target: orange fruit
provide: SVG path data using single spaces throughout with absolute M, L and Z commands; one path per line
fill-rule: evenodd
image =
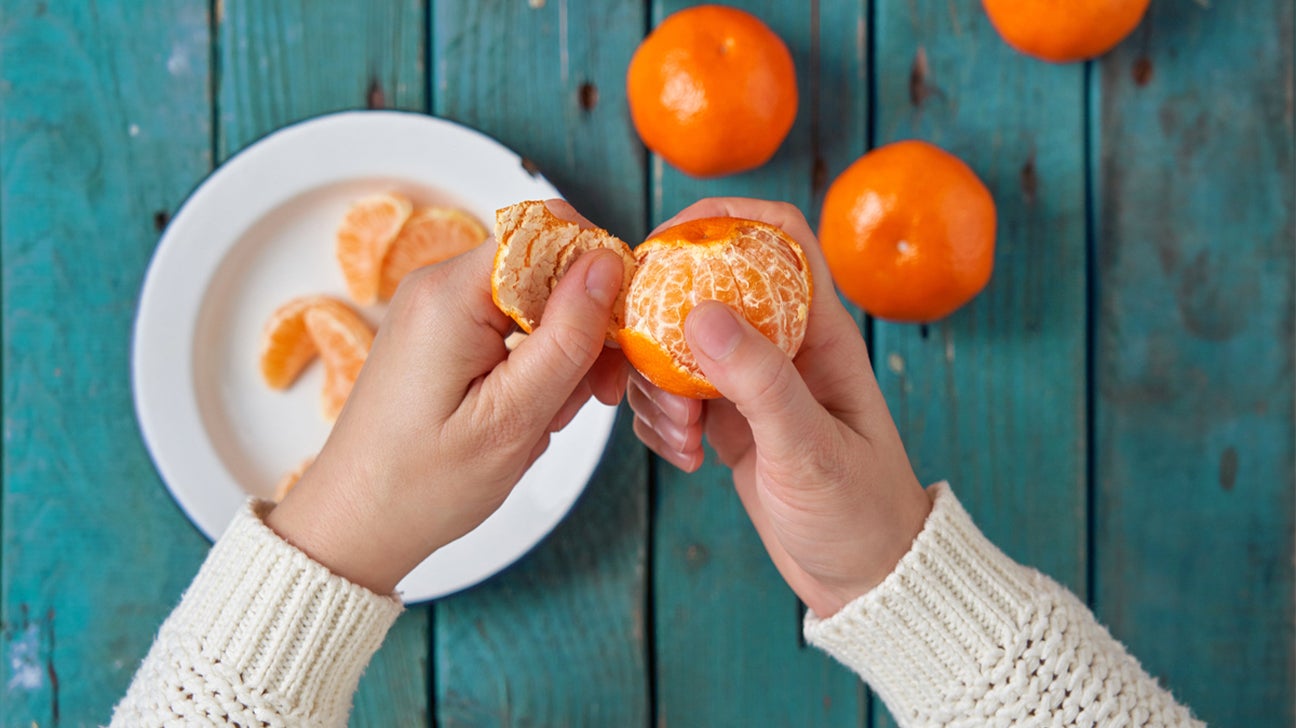
M 631 252 L 626 244 L 601 230 L 570 231 L 578 226 L 554 218 L 541 203 L 524 203 L 498 211 L 496 233 L 500 246 L 492 276 L 492 292 L 497 305 L 529 332 L 540 319 L 550 291 L 572 262 L 583 252 L 600 246 L 619 251 L 627 263 L 622 294 L 614 308 L 614 321 L 609 336 L 620 345 L 628 361 L 658 387 L 684 396 L 712 399 L 721 395 L 703 375 L 684 338 L 684 323 L 693 306 L 706 299 L 727 303 L 791 357 L 804 340 L 813 285 L 808 263 L 799 245 L 779 228 L 755 221 L 732 218 L 708 218 L 683 223 L 657 233 Z
M 267 385 L 274 389 L 285 389 L 293 383 L 304 368 L 317 355 L 317 350 L 305 327 L 305 311 L 317 303 L 330 300 L 319 296 L 313 296 L 295 299 L 282 306 L 272 314 L 263 329 L 260 359 L 260 370 Z
M 315 358 L 319 351 L 317 344 L 307 329 L 306 314 L 313 309 L 323 309 L 336 312 L 336 315 L 359 318 L 345 303 L 326 296 L 304 296 L 290 301 L 276 310 L 268 320 L 263 330 L 260 363 L 261 372 L 268 386 L 275 389 L 285 389 L 293 383 L 307 364 Z
M 325 366 L 325 383 L 322 398 L 325 417 L 331 421 L 336 418 L 359 372 L 373 339 L 373 332 L 359 315 L 343 302 L 324 296 L 306 296 L 288 302 L 274 312 L 264 328 L 260 357 L 260 369 L 265 382 L 274 389 L 285 389 L 293 383 L 307 364 L 319 355 Z
M 337 230 L 335 254 L 344 277 L 349 294 L 356 303 L 363 305 L 374 303 L 377 299 L 383 262 L 389 248 L 412 213 L 413 207 L 409 199 L 396 193 L 383 193 L 360 199 L 351 205 Z
M 628 361 L 659 388 L 689 397 L 714 398 L 721 395 L 703 374 L 684 339 L 684 323 L 695 304 L 710 299 L 728 304 L 790 357 L 795 355 L 804 338 L 813 286 L 809 265 L 799 245 L 779 228 L 760 222 L 733 218 L 707 218 L 682 223 L 655 234 L 634 250 L 638 265 L 625 303 L 626 325 L 617 338 Z
M 912 140 L 890 144 L 869 152 L 846 169 L 830 186 L 823 203 L 819 233 L 824 255 L 837 286 L 846 297 L 872 315 L 893 321 L 928 322 L 944 317 L 966 303 L 985 287 L 993 269 L 996 211 L 991 194 L 974 172 L 958 158 L 929 143 Z
M 1061 63 L 1089 59 L 1107 52 L 1123 39 L 1139 24 L 1149 5 L 1150 0 L 982 0 L 983 6 L 993 25 L 1007 43 L 1021 52 L 1044 60 Z
M 378 296 L 385 300 L 392 297 L 404 276 L 416 269 L 444 261 L 477 246 L 488 236 L 485 228 L 473 217 L 459 210 L 441 207 L 427 207 L 416 210 L 406 221 L 388 248 L 381 265 Z
M 332 421 L 336 419 L 352 389 L 366 358 L 374 337 L 372 330 L 354 311 L 344 307 L 317 306 L 307 310 L 305 314 L 305 325 L 318 350 L 325 367 L 325 381 L 322 393 L 322 409 L 325 419 Z
M 748 12 L 719 5 L 702 5 L 682 10 L 666 18 L 636 49 L 627 71 L 627 94 L 633 123 L 645 145 L 682 171 L 697 177 L 720 176 L 759 167 L 771 158 L 791 128 L 797 112 L 798 97 L 794 65 L 786 44 L 766 25 Z

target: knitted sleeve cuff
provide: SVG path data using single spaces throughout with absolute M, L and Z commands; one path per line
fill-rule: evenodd
M 262 520 L 273 506 L 254 500 L 244 507 L 214 546 L 199 573 L 162 630 L 158 640 L 193 645 L 201 654 L 194 661 L 221 673 L 222 679 L 236 682 L 275 703 L 283 714 L 310 717 L 347 715 L 360 676 L 403 607 L 394 596 L 379 596 L 334 574 L 279 537 Z
M 968 695 L 968 689 L 986 682 L 986 675 L 1004 659 L 1004 647 L 1015 641 L 1032 608 L 1032 592 L 1040 576 L 1008 559 L 980 533 L 945 482 L 927 489 L 934 506 L 918 538 L 885 581 L 826 620 L 808 612 L 805 622 L 806 639 L 857 672 L 879 695 L 900 720 L 936 715 Z
M 1073 594 L 1040 573 L 1012 562 L 982 535 L 944 482 L 929 488 L 934 507 L 918 537 L 887 580 L 825 620 L 808 613 L 805 626 L 807 639 L 859 673 L 878 693 L 901 725 L 961 726 L 1039 724 L 1089 726 L 1202 726 L 1190 713 L 1152 679 Z

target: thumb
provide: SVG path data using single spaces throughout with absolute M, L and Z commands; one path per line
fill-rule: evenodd
M 685 323 L 685 337 L 690 349 L 707 378 L 739 411 L 748 421 L 757 446 L 778 459 L 800 452 L 806 440 L 824 427 L 826 412 L 814 398 L 790 358 L 772 342 L 726 305 L 715 301 L 705 301 L 691 311 Z
M 624 270 L 620 257 L 608 250 L 584 254 L 564 275 L 545 305 L 540 324 L 487 378 L 485 385 L 492 399 L 497 398 L 514 406 L 519 414 L 524 412 L 527 428 L 543 429 L 560 409 L 594 363 L 602 350 L 614 302 L 620 290 Z

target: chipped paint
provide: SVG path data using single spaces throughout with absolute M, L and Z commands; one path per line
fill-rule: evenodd
M 40 630 L 38 624 L 30 624 L 8 645 L 10 671 L 11 675 L 6 688 L 11 692 L 16 690 L 33 691 L 41 689 L 44 685 L 45 671 L 40 659 Z
M 903 374 L 905 369 L 905 360 L 897 353 L 890 353 L 887 358 L 888 368 L 893 372 L 897 374 Z

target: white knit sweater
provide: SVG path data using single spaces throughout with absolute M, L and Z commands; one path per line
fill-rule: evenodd
M 1043 575 L 1013 562 L 983 538 L 945 483 L 929 488 L 934 508 L 913 547 L 884 582 L 825 621 L 808 614 L 805 625 L 806 638 L 858 673 L 880 695 L 902 726 L 1202 726 L 1149 676 L 1073 595 Z M 163 627 L 113 717 L 113 726 L 224 725 L 256 726 L 345 725 L 358 678 L 402 608 L 395 598 L 376 595 L 333 574 L 272 533 L 260 520 L 270 506 L 258 502 L 243 510 L 215 546 L 187 593 Z

